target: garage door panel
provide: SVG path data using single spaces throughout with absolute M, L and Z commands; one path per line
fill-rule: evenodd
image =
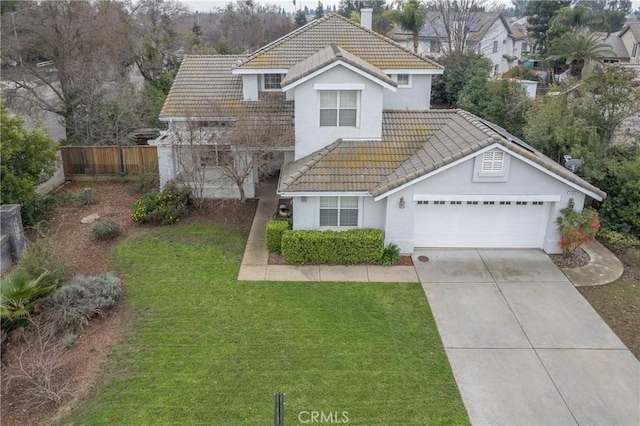
M 543 234 L 545 229 L 548 207 L 547 203 L 536 205 L 529 203 L 525 205 L 502 205 L 498 204 L 486 205 L 480 203 L 476 205 L 460 204 L 451 204 L 437 204 L 417 205 L 414 229 L 415 247 L 488 247 L 499 248 L 503 247 L 522 248 L 541 247 Z

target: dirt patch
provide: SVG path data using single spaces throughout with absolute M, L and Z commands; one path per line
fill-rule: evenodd
M 250 230 L 258 203 L 257 199 L 248 200 L 243 203 L 238 200 L 228 199 L 212 199 L 208 200 L 203 200 L 199 211 L 192 212 L 182 223 L 193 223 L 204 220 L 208 220 L 229 226 L 238 227 L 243 229 Z
M 580 248 L 568 255 L 560 254 L 554 254 L 548 255 L 558 268 L 575 268 L 585 266 L 590 263 L 590 257 L 587 252 Z

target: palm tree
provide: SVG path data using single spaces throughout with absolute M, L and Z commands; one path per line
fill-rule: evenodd
M 615 55 L 610 45 L 603 42 L 599 37 L 594 34 L 587 34 L 580 32 L 572 32 L 566 34 L 555 41 L 551 48 L 551 55 L 546 58 L 551 60 L 564 59 L 571 68 L 571 75 L 580 80 L 582 76 L 582 71 L 587 61 L 595 61 L 600 62 L 603 57 Z
M 397 8 L 389 10 L 388 15 L 391 20 L 403 28 L 412 32 L 414 52 L 418 52 L 419 32 L 426 22 L 426 11 L 423 3 L 419 0 L 396 0 L 394 3 Z

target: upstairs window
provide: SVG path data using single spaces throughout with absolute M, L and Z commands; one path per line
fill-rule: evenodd
M 410 87 L 410 75 L 408 74 L 398 74 L 397 77 L 397 81 L 398 87 Z
M 497 53 L 498 51 L 498 47 L 499 45 L 498 41 L 494 41 L 493 44 L 493 53 Z
M 430 53 L 440 53 L 442 49 L 442 46 L 440 41 L 436 40 L 432 40 L 431 42 L 430 40 L 429 49 Z
M 358 114 L 358 94 L 356 90 L 324 90 L 320 92 L 320 114 L 319 121 L 320 127 L 356 127 Z
M 280 90 L 281 88 L 282 74 L 264 74 L 263 79 L 263 90 Z
M 638 43 L 634 43 L 632 47 L 631 57 L 633 58 L 637 58 L 638 48 Z
M 345 227 L 357 227 L 358 223 L 358 197 L 320 197 L 320 226 Z

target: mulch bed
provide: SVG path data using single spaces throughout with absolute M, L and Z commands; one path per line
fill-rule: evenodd
M 581 247 L 573 253 L 569 255 L 559 254 L 553 254 L 549 256 L 554 263 L 560 268 L 566 268 L 570 269 L 585 266 L 591 261 L 590 257 Z

